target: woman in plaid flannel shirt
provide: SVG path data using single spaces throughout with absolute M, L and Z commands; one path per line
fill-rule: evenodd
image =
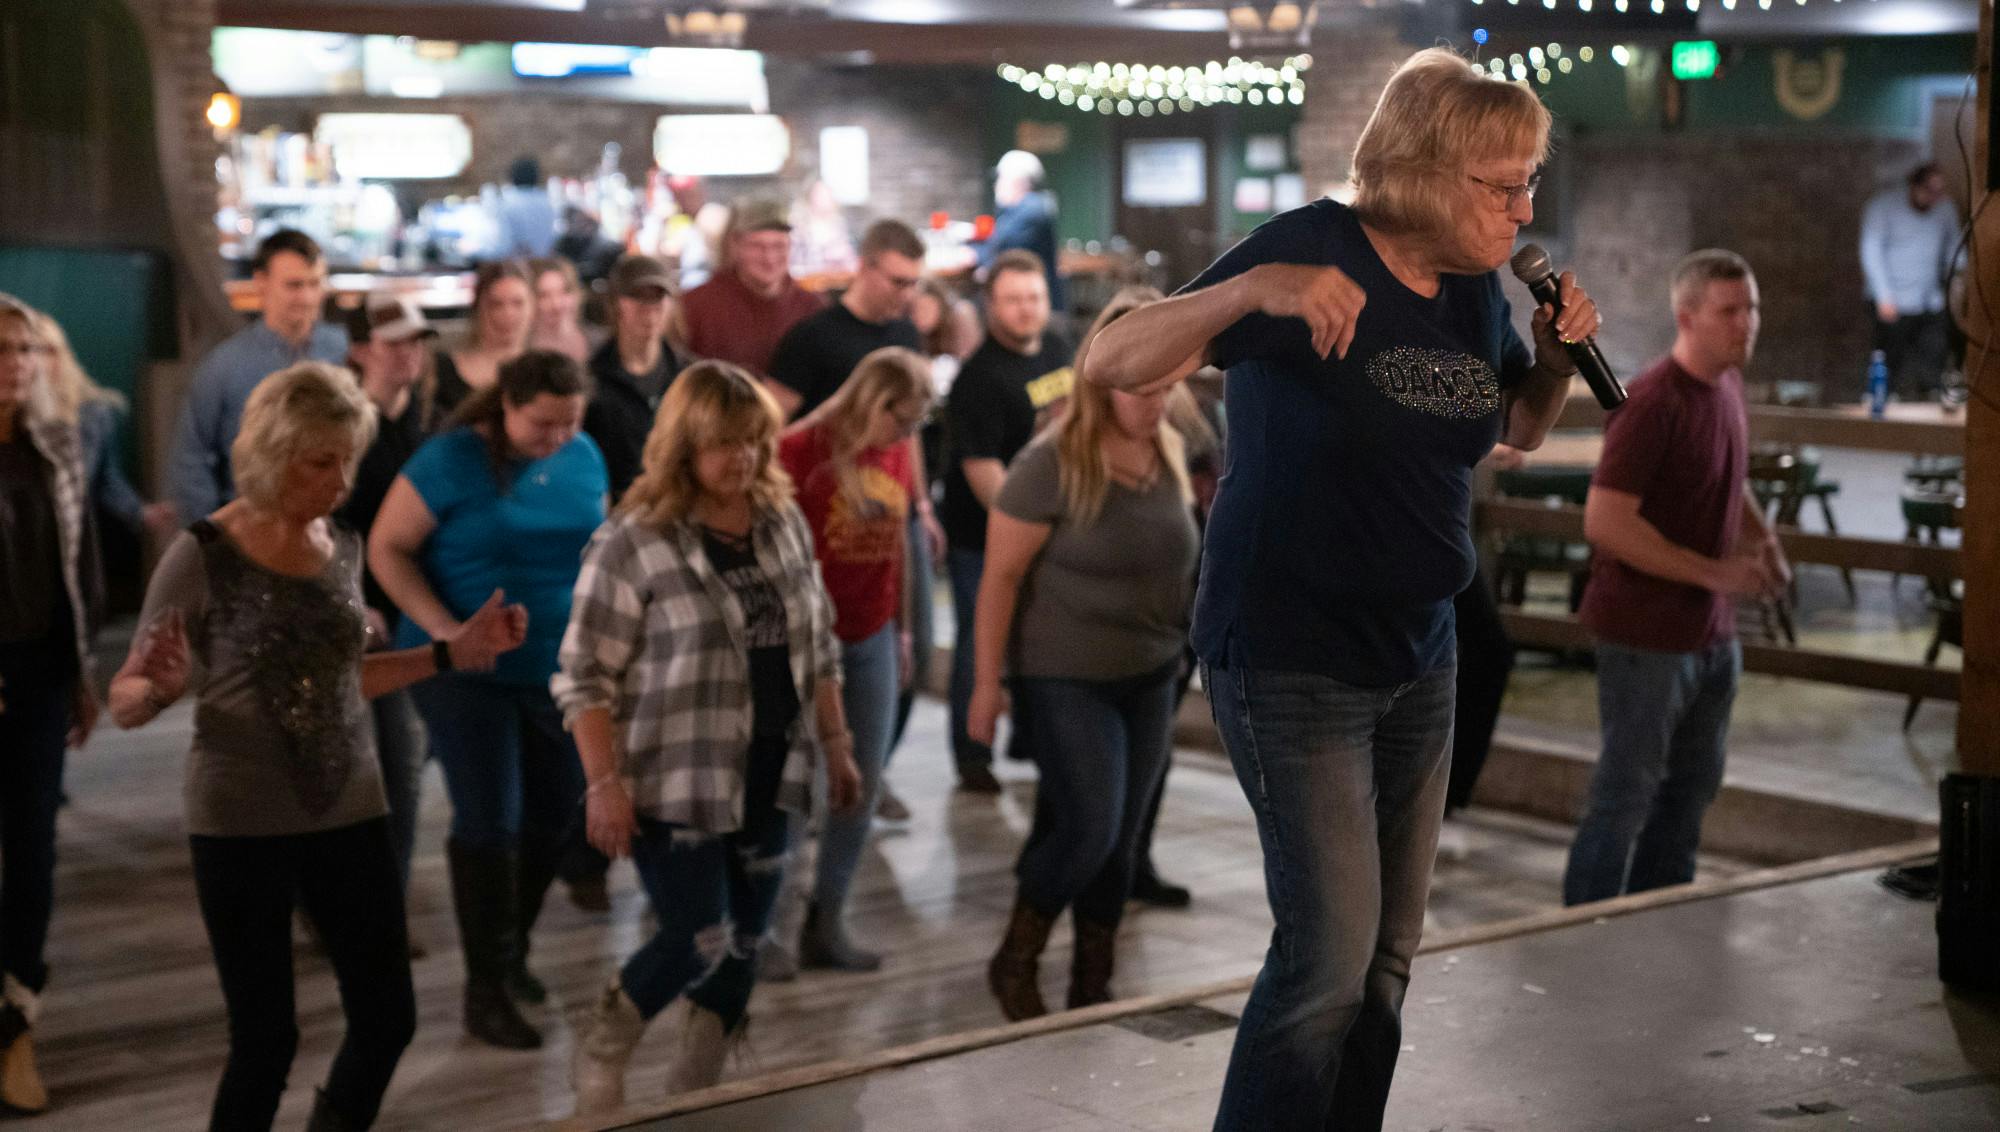
M 586 813 L 589 841 L 610 857 L 631 856 L 661 924 L 603 994 L 576 1050 L 572 1071 L 580 1115 L 621 1106 L 625 1068 L 647 1022 L 685 991 L 691 1000 L 690 1020 L 668 1086 L 678 1093 L 719 1079 L 729 1036 L 740 1032 L 754 980 L 754 954 L 779 889 L 790 837 L 788 814 L 806 811 L 815 761 L 824 754 L 833 809 L 846 810 L 858 800 L 861 785 L 841 699 L 840 647 L 807 524 L 776 454 L 782 415 L 758 382 L 733 364 L 704 361 L 679 374 L 662 404 L 643 454 L 643 471 L 587 549 L 552 689 L 576 740 L 587 778 Z

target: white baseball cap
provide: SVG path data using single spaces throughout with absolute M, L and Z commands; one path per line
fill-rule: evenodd
M 356 341 L 404 341 L 421 337 L 435 337 L 437 332 L 429 323 L 415 302 L 406 297 L 387 292 L 376 292 L 369 295 L 364 306 L 350 321 L 350 336 Z

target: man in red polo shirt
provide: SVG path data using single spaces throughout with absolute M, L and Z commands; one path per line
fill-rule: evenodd
M 727 264 L 707 282 L 688 291 L 682 301 L 690 351 L 697 356 L 737 363 L 761 378 L 768 377 L 772 353 L 787 330 L 825 305 L 820 297 L 800 287 L 790 274 L 792 236 L 787 211 L 774 201 L 754 199 L 737 204 L 726 238 Z
M 1677 333 L 1671 353 L 1632 382 L 1630 399 L 1608 419 L 1603 454 L 1586 497 L 1585 532 L 1595 554 L 1579 617 L 1595 636 L 1603 746 L 1564 878 L 1564 903 L 1571 905 L 1692 881 L 1704 812 L 1722 784 L 1727 730 L 1741 666 L 1733 601 L 1771 597 L 1789 582 L 1789 565 L 1747 484 L 1748 438 L 1741 369 L 1752 353 L 1759 324 L 1758 289 L 1748 264 L 1737 254 L 1712 248 L 1686 256 L 1674 274 L 1671 295 Z

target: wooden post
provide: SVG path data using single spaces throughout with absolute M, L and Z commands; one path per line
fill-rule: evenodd
M 1969 331 L 1972 343 L 1966 352 L 1967 377 L 1976 393 L 1968 403 L 1962 557 L 1965 586 L 1962 690 L 1958 734 L 1960 765 L 1965 774 L 2000 778 L 2000 204 L 1989 198 L 2000 186 L 1988 183 L 1973 201 L 1987 200 L 1973 234 Z M 1993 87 L 1994 0 L 1984 0 L 1981 11 L 1978 72 L 1975 179 L 1984 180 L 1988 171 Z
M 1988 174 L 1993 103 L 1994 0 L 1982 0 L 1979 46 L 1975 178 L 1987 183 L 1975 194 L 1966 370 L 1974 393 L 1968 405 L 1962 567 L 1965 592 L 1962 677 L 1958 740 L 1960 769 L 1941 784 L 1939 897 L 1937 914 L 1939 978 L 1956 989 L 2000 990 L 2000 848 L 2000 585 L 2000 481 L 2000 341 L 2000 208 L 1992 207 L 1997 186 Z

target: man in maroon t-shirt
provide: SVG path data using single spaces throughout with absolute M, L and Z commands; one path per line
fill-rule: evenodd
M 774 201 L 752 200 L 736 205 L 726 240 L 727 266 L 707 282 L 688 291 L 682 299 L 689 351 L 698 356 L 737 363 L 761 378 L 768 378 L 773 351 L 787 330 L 825 305 L 821 297 L 799 286 L 790 274 L 791 226 L 785 209 Z
M 1670 354 L 1633 381 L 1630 399 L 1608 419 L 1603 456 L 1588 492 L 1584 528 L 1595 555 L 1580 614 L 1595 636 L 1603 748 L 1564 878 L 1564 901 L 1571 905 L 1693 880 L 1702 819 L 1722 780 L 1729 716 L 1741 668 L 1741 649 L 1735 638 L 1733 598 L 1773 596 L 1790 578 L 1783 552 L 1746 485 L 1748 438 L 1740 368 L 1751 356 L 1759 323 L 1757 284 L 1747 263 L 1735 253 L 1710 249 L 1686 256 L 1675 272 L 1671 292 L 1677 335 Z

